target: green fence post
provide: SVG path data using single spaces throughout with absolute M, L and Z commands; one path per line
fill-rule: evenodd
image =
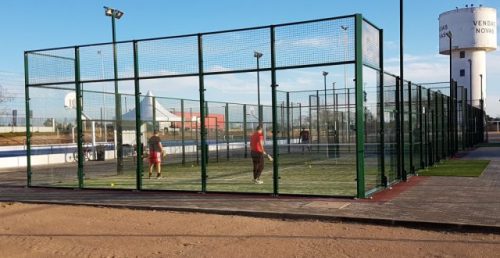
M 196 164 L 199 165 L 200 165 L 200 153 L 199 147 L 201 150 L 201 147 L 199 143 L 199 123 L 197 119 L 195 122 L 195 142 L 196 160 Z
M 448 134 L 446 130 L 444 129 L 445 121 L 445 98 L 443 94 L 440 94 L 441 104 L 441 127 L 442 133 L 441 131 L 442 137 L 442 142 L 441 140 L 442 145 L 441 152 L 441 159 L 443 159 L 446 157 L 446 153 L 445 151 L 446 149 L 445 140 L 448 136 Z M 448 112 L 446 113 L 449 113 L 449 109 Z
M 454 155 L 457 151 L 458 153 L 458 115 L 458 83 L 459 82 L 455 81 L 454 86 L 455 90 L 453 91 L 455 92 L 454 97 L 454 111 L 455 109 L 454 116 L 454 130 L 455 144 Z
M 412 85 L 411 81 L 409 81 L 407 87 L 408 85 L 408 128 L 409 146 L 409 169 L 410 169 L 409 173 L 413 174 L 415 173 L 414 168 L 413 152 L 414 148 L 413 133 L 413 112 L 412 108 L 413 104 L 412 91 Z
M 425 167 L 428 167 L 430 164 L 430 153 L 431 155 L 430 148 L 430 136 L 429 125 L 430 119 L 429 121 L 430 115 L 430 110 L 429 106 L 430 100 L 429 95 L 429 91 L 428 89 L 424 89 L 424 95 L 426 95 L 425 109 L 424 122 L 423 127 L 424 125 L 424 137 L 425 141 L 424 146 L 425 150 Z
M 206 144 L 205 148 L 206 164 L 210 163 L 209 162 L 209 143 L 208 143 L 210 136 L 210 132 L 209 127 L 208 129 L 205 123 L 206 132 Z M 205 120 L 206 122 L 208 118 L 208 121 L 210 121 L 210 115 L 209 106 L 209 102 L 207 101 L 205 101 L 205 107 L 204 114 Z M 211 122 L 208 122 L 209 123 Z M 218 138 L 217 139 L 218 141 Z M 208 178 L 208 175 L 207 176 Z
M 29 79 L 29 62 L 28 53 L 24 51 L 24 61 L 25 83 L 25 109 L 26 131 L 26 162 L 27 168 L 26 172 L 27 178 L 27 187 L 31 187 L 32 183 L 31 156 L 31 119 L 30 114 L 31 114 L 30 110 Z
M 356 126 L 356 153 L 357 197 L 360 198 L 365 198 L 365 170 L 364 157 L 365 151 L 364 147 L 365 143 L 364 99 L 363 78 L 363 50 L 362 41 L 363 19 L 361 14 L 356 14 L 355 17 L 355 98 L 356 112 L 355 116 Z
M 302 131 L 302 107 L 300 102 L 298 103 L 299 113 L 299 130 Z
M 290 141 L 288 142 L 292 142 L 294 138 L 294 109 L 295 111 L 294 103 L 292 102 L 290 102 L 290 107 L 289 105 L 290 111 L 289 110 L 290 118 L 290 138 L 289 136 Z
M 276 197 L 279 193 L 279 158 L 278 137 L 277 118 L 278 120 L 277 105 L 277 89 L 278 85 L 276 81 L 276 66 L 275 33 L 275 28 L 272 24 L 270 28 L 271 52 L 271 79 L 272 101 L 272 129 L 273 135 L 272 139 L 273 145 L 273 153 L 274 157 L 273 164 L 273 193 Z
M 350 88 L 347 88 L 347 110 L 346 120 L 347 119 L 346 138 L 346 142 L 348 143 L 348 151 L 350 154 L 351 150 L 351 136 L 350 129 L 351 131 L 351 126 L 350 121 L 351 123 L 350 108 L 350 104 L 351 106 L 350 99 Z
M 83 134 L 82 111 L 83 107 L 82 102 L 82 95 L 80 77 L 80 62 L 79 47 L 75 47 L 75 76 L 76 98 L 77 134 L 78 165 L 77 173 L 78 177 L 78 186 L 80 189 L 84 187 L 84 173 L 83 169 L 84 163 L 83 165 L 84 160 L 83 145 Z
M 317 129 L 316 127 L 317 133 L 317 149 L 318 153 L 320 150 L 320 145 L 319 145 L 321 141 L 320 138 L 320 132 L 321 134 L 320 127 L 320 105 L 319 92 L 320 91 L 316 90 L 316 114 L 317 118 L 316 123 Z
M 445 124 L 444 122 L 445 118 L 444 113 L 445 112 L 444 105 L 445 105 L 444 96 L 440 93 L 438 93 L 438 101 L 439 109 L 438 119 L 440 120 L 439 124 L 440 122 L 441 127 L 439 128 L 441 136 L 440 146 L 440 150 L 441 150 L 439 154 L 440 156 L 440 160 L 444 158 L 446 152 L 445 147 L 445 140 L 447 136 L 446 132 L 444 128 Z
M 309 94 L 308 98 L 309 106 L 308 104 L 309 121 L 309 130 L 310 138 L 309 140 L 311 144 L 312 142 L 312 122 L 313 124 L 312 115 L 312 95 Z
M 429 138 L 430 142 L 431 140 L 430 149 L 430 156 L 429 165 L 433 165 L 436 159 L 435 158 L 436 147 L 435 146 L 436 143 L 435 116 L 435 105 L 434 103 L 435 99 L 430 89 L 427 90 L 428 98 L 428 109 L 430 113 L 429 121 L 431 125 L 429 129 L 431 131 L 431 135 Z
M 184 99 L 181 99 L 181 139 L 182 157 L 182 164 L 185 165 L 185 160 L 186 162 L 185 155 L 185 120 L 184 103 Z M 192 129 L 192 126 L 189 127 Z
M 461 150 L 465 150 L 465 94 L 465 87 L 461 87 L 461 102 L 460 100 L 461 108 Z
M 384 47 L 383 40 L 383 31 L 381 28 L 379 31 L 379 70 L 379 114 L 379 118 L 380 116 L 379 122 L 380 130 L 379 128 L 380 154 L 379 159 L 381 176 L 380 180 L 383 187 L 388 187 L 388 182 L 387 178 L 385 174 L 385 131 L 384 133 L 385 127 L 385 121 L 384 114 L 385 116 L 384 107 L 384 56 L 383 45 Z
M 247 135 L 247 106 L 245 103 L 243 106 L 243 131 L 244 149 L 244 157 L 247 158 L 248 156 L 248 145 L 247 140 L 248 142 Z
M 455 148 L 454 125 L 454 121 L 455 107 L 453 99 L 454 99 L 455 91 L 454 82 L 451 83 L 452 90 L 449 97 L 447 98 L 447 102 L 449 109 L 447 110 L 448 122 L 447 130 L 448 136 L 448 145 L 447 143 L 448 149 L 448 153 L 446 153 L 446 157 L 450 157 L 453 153 Z
M 215 123 L 215 139 L 216 155 L 216 161 L 218 164 L 219 160 L 219 138 L 218 140 L 219 135 L 218 121 L 217 117 L 214 117 Z M 207 161 L 208 163 L 208 160 Z
M 453 108 L 451 113 L 449 113 L 450 118 L 451 122 L 451 125 L 448 131 L 449 131 L 450 136 L 452 144 L 451 146 L 450 153 L 448 153 L 448 157 L 450 157 L 454 155 L 457 144 L 455 134 L 457 126 L 455 118 L 457 113 L 457 111 L 455 101 L 455 93 L 456 89 L 454 86 L 454 91 L 453 95 L 448 98 L 449 103 Z
M 418 102 L 418 112 L 419 126 L 418 130 L 419 128 L 420 152 L 420 167 L 418 168 L 422 169 L 425 167 L 424 154 L 424 137 L 423 122 L 423 118 L 424 114 L 423 113 L 422 92 L 422 88 L 421 86 L 417 86 Z
M 396 130 L 396 141 L 397 157 L 396 161 L 398 179 L 403 179 L 403 173 L 402 162 L 401 162 L 403 154 L 403 145 L 401 141 L 402 128 L 401 113 L 401 101 L 400 86 L 401 82 L 400 77 L 396 77 L 395 84 L 396 84 L 395 91 L 395 108 L 396 116 L 395 114 Z
M 338 105 L 339 102 L 338 97 L 338 93 L 335 93 L 335 104 L 336 102 L 335 111 L 335 137 L 334 141 L 336 146 L 335 151 L 336 155 L 335 156 L 336 158 L 340 158 L 340 128 L 339 119 L 338 112 L 339 114 Z
M 453 132 L 453 106 L 452 101 L 447 100 L 446 103 L 448 108 L 447 111 L 448 115 L 446 118 L 448 125 L 446 129 L 447 136 L 448 142 L 447 146 L 447 151 L 445 157 L 447 157 L 451 156 L 451 153 L 453 149 L 453 137 L 451 132 Z M 453 85 L 453 80 L 451 80 L 450 83 L 450 99 L 452 99 L 454 94 L 453 93 L 454 88 Z
M 438 123 L 439 118 L 438 101 L 438 93 L 436 92 L 434 92 L 434 116 L 434 120 L 435 120 L 433 124 L 434 125 L 435 145 L 435 152 L 434 162 L 438 162 L 440 160 L 439 145 L 439 132 L 440 134 Z
M 205 194 L 207 186 L 207 169 L 206 164 L 208 154 L 206 149 L 207 145 L 206 139 L 207 135 L 207 131 L 205 121 L 205 93 L 204 80 L 203 53 L 202 38 L 202 34 L 198 34 L 197 39 L 198 37 L 198 57 L 199 91 L 200 113 L 200 129 L 201 133 L 200 137 L 201 143 L 201 174 L 202 192 Z
M 141 102 L 140 98 L 141 94 L 140 90 L 139 69 L 138 43 L 139 42 L 133 40 L 134 71 L 134 87 L 135 107 L 135 111 L 136 119 L 135 123 L 136 137 L 136 151 L 137 155 L 136 172 L 136 190 L 142 190 L 143 161 L 143 148 L 141 126 Z M 159 130 L 156 126 L 156 99 L 157 98 L 153 97 L 153 130 Z
M 291 92 L 286 92 L 286 107 L 287 113 L 286 111 L 287 127 L 287 149 L 289 154 L 291 152 L 290 143 L 290 129 L 291 131 L 290 124 L 290 106 L 289 93 Z
M 157 122 L 156 105 L 156 97 L 153 96 L 152 99 L 152 114 L 153 126 L 153 130 L 159 130 L 159 124 L 157 127 Z M 136 109 L 137 111 L 137 108 Z
M 463 107 L 463 118 L 464 130 L 463 134 L 464 144 L 464 150 L 470 146 L 468 146 L 469 142 L 468 135 L 469 131 L 468 116 L 469 116 L 468 111 L 468 97 L 467 88 L 463 87 L 464 91 L 463 90 L 464 95 L 463 102 L 464 100 Z
M 225 105 L 225 129 L 226 147 L 226 157 L 228 161 L 230 157 L 230 147 L 229 130 L 229 105 L 227 102 Z
M 438 104 L 437 92 L 432 92 L 433 97 L 433 101 L 432 105 L 434 106 L 433 111 L 433 123 L 434 147 L 434 152 L 433 163 L 435 163 L 439 161 L 439 146 L 438 148 L 439 143 L 438 141 L 439 137 L 438 132 L 439 134 L 438 125 Z

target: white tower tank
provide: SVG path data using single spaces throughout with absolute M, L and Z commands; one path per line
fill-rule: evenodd
M 440 54 L 450 55 L 450 43 L 447 33 L 451 31 L 452 39 L 452 46 L 451 50 L 452 60 L 452 78 L 457 82 L 458 86 L 462 86 L 467 89 L 468 94 L 467 98 L 473 100 L 473 105 L 480 106 L 480 99 L 486 99 L 486 52 L 493 51 L 497 48 L 497 28 L 496 9 L 485 7 L 471 7 L 461 8 L 442 13 L 439 17 L 439 48 Z

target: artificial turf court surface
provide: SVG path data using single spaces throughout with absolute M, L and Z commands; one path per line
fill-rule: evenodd
M 356 196 L 356 163 L 353 153 L 340 158 L 328 158 L 312 154 L 280 154 L 279 194 L 288 194 L 320 195 L 335 196 Z M 273 193 L 273 186 L 272 163 L 266 159 L 264 170 L 261 177 L 263 184 L 257 185 L 252 182 L 252 163 L 250 158 L 234 157 L 227 159 L 223 157 L 217 162 L 212 157 L 207 165 L 207 192 Z M 168 159 L 162 166 L 162 179 L 155 179 L 155 171 L 152 178 L 148 180 L 148 163 L 144 163 L 143 189 L 154 190 L 168 190 L 201 191 L 200 167 L 194 162 L 188 162 L 184 165 L 178 163 L 170 164 Z M 116 175 L 116 164 L 112 161 L 86 162 L 84 166 L 85 179 L 84 184 L 85 188 L 136 189 L 135 164 L 132 160 L 125 161 L 125 168 L 122 174 Z M 36 186 L 77 187 L 76 167 L 34 167 L 32 184 Z M 365 179 L 367 190 L 376 186 L 378 177 L 375 169 L 367 168 Z
M 419 175 L 424 176 L 446 176 L 469 177 L 476 177 L 480 176 L 489 163 L 489 160 L 455 160 L 451 159 L 449 160 L 445 160 L 439 163 L 433 167 L 427 168 L 429 169 L 419 171 Z

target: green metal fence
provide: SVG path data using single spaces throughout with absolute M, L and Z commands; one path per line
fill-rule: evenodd
M 30 118 L 26 120 L 28 156 L 27 186 L 115 189 L 163 190 L 203 192 L 224 192 L 364 197 L 416 174 L 422 169 L 482 141 L 483 112 L 472 104 L 461 90 L 442 92 L 406 81 L 383 71 L 383 31 L 357 14 L 348 16 L 251 28 L 149 39 L 29 51 L 25 51 L 26 110 L 52 118 L 58 129 L 52 133 L 30 132 Z M 252 184 L 252 165 L 250 157 L 250 136 L 258 125 L 263 125 L 266 151 L 275 158 L 266 162 L 262 177 L 264 185 Z M 158 180 L 149 177 L 147 141 L 157 129 L 167 154 L 162 163 L 164 179 Z M 326 70 L 344 72 L 343 80 L 327 84 L 327 73 L 323 73 L 324 83 L 306 87 L 308 82 L 300 82 L 301 75 L 313 73 L 319 75 Z M 269 98 L 260 105 L 252 101 L 233 101 L 239 93 L 247 100 L 256 97 L 254 85 L 255 74 Z M 262 54 L 255 60 L 254 51 Z

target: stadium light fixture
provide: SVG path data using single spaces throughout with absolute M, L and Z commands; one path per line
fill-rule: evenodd
M 117 19 L 119 19 L 125 14 L 122 11 L 108 7 L 104 6 L 105 11 L 105 15 L 108 16 L 113 17 Z

